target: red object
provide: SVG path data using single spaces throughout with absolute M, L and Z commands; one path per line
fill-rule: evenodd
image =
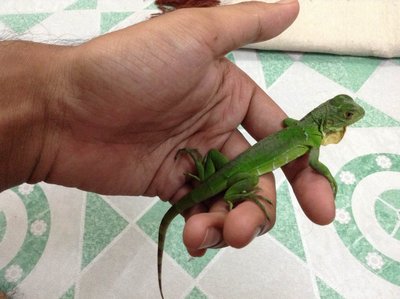
M 220 0 L 202 0 L 204 1 L 198 0 L 156 0 L 155 3 L 157 6 L 163 13 L 175 10 L 176 9 L 182 8 L 197 7 L 207 7 L 216 6 L 220 4 Z

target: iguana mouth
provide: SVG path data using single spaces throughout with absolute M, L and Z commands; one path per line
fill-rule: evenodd
M 346 131 L 346 127 L 343 127 L 339 129 L 338 130 L 329 132 L 325 134 L 323 138 L 321 143 L 322 145 L 335 144 L 339 143 L 343 137 Z

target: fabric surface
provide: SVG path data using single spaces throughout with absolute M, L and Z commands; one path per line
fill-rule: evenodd
M 344 93 L 354 97 L 366 110 L 366 117 L 348 130 L 341 143 L 321 148 L 321 159 L 331 170 L 338 182 L 337 215 L 333 224 L 323 227 L 313 224 L 304 216 L 290 187 L 280 171 L 276 172 L 278 199 L 277 223 L 271 232 L 257 239 L 245 248 L 239 250 L 230 248 L 211 250 L 202 258 L 190 259 L 182 244 L 181 235 L 183 221 L 180 217 L 173 223 L 167 238 L 163 280 L 166 298 L 297 298 L 350 299 L 368 298 L 400 299 L 400 84 L 400 59 L 388 59 L 263 51 L 249 49 L 231 52 L 228 57 L 254 79 L 292 118 L 299 118 L 318 104 L 337 94 Z M 91 298 L 159 298 L 156 265 L 156 238 L 159 222 L 168 205 L 155 198 L 110 196 L 103 196 L 74 189 L 40 183 L 36 185 L 25 184 L 0 193 L 0 290 L 8 291 L 12 298 L 42 299 Z M 79 42 L 142 20 L 155 11 L 151 1 L 117 0 L 39 0 L 27 2 L 22 0 L 2 0 L 0 4 L 0 35 L 68 44 Z
M 274 40 L 255 44 L 253 48 L 293 51 L 317 52 L 352 55 L 374 56 L 390 58 L 400 56 L 400 1 L 395 0 L 299 0 L 301 9 L 298 18 L 290 29 Z M 234 0 L 224 0 L 224 5 L 244 1 Z

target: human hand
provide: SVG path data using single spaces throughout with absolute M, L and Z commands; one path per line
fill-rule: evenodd
M 243 45 L 272 38 L 280 33 L 294 21 L 299 5 L 295 2 L 279 4 L 252 3 L 212 8 L 179 10 L 104 36 L 69 50 L 63 59 L 63 94 L 46 104 L 46 132 L 42 150 L 45 154 L 33 172 L 32 181 L 45 181 L 105 194 L 156 195 L 165 200 L 178 201 L 191 187 L 186 183 L 184 173 L 194 169 L 187 159 L 174 160 L 175 153 L 182 147 L 193 147 L 204 153 L 211 148 L 218 148 L 231 159 L 250 146 L 237 129 L 240 123 L 258 140 L 281 128 L 281 122 L 285 114 L 249 77 L 224 57 L 226 53 Z M 190 253 L 195 256 L 202 255 L 207 247 L 230 245 L 239 248 L 249 243 L 254 236 L 270 229 L 275 219 L 273 207 L 267 206 L 272 222 L 264 227 L 265 219 L 263 212 L 252 202 L 243 202 L 229 213 L 221 200 L 209 206 L 199 205 L 184 215 L 187 221 L 184 232 L 184 241 Z M 326 180 L 312 171 L 303 159 L 286 166 L 285 171 L 304 210 L 313 221 L 323 224 L 331 221 L 334 214 L 333 195 Z M 265 196 L 275 201 L 275 186 L 272 173 L 262 177 L 260 185 Z

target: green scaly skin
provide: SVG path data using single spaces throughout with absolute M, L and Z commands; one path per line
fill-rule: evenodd
M 178 215 L 197 204 L 207 200 L 221 193 L 231 209 L 236 202 L 247 200 L 252 200 L 264 211 L 267 220 L 270 220 L 262 201 L 272 204 L 268 199 L 257 194 L 258 177 L 283 166 L 308 152 L 310 166 L 318 172 L 326 177 L 336 196 L 337 186 L 335 180 L 327 167 L 318 160 L 320 146 L 339 142 L 344 135 L 346 127 L 361 119 L 365 113 L 362 107 L 357 104 L 352 98 L 346 95 L 339 95 L 321 104 L 299 121 L 289 118 L 284 120 L 285 128 L 263 139 L 231 161 L 226 158 L 216 150 L 211 150 L 203 160 L 195 149 L 182 149 L 178 153 L 188 153 L 193 159 L 197 169 L 197 175 L 189 175 L 200 181 L 200 184 L 171 207 L 164 216 L 159 227 L 158 244 L 158 280 L 161 297 L 164 298 L 162 290 L 162 263 L 165 239 L 168 227 L 172 220 Z

